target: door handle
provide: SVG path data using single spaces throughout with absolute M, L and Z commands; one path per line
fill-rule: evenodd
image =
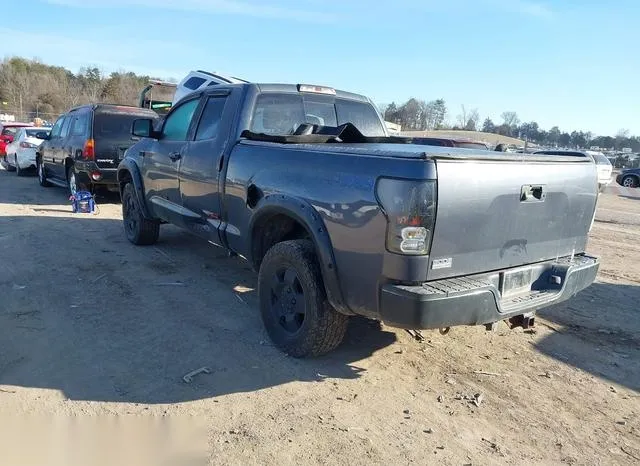
M 181 159 L 182 156 L 180 152 L 173 152 L 169 154 L 169 158 L 174 162 L 175 162 Z

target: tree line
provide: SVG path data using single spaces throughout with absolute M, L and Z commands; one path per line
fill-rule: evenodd
M 439 99 L 427 102 L 416 98 L 411 98 L 402 104 L 391 103 L 380 107 L 385 120 L 401 125 L 403 131 L 423 131 L 449 129 L 454 130 L 479 131 L 507 136 L 529 141 L 539 145 L 570 148 L 587 148 L 595 146 L 605 149 L 618 150 L 625 148 L 631 148 L 633 152 L 640 152 L 640 137 L 630 135 L 628 130 L 621 130 L 614 136 L 597 136 L 587 131 L 562 131 L 558 126 L 554 126 L 548 130 L 542 129 L 536 121 L 521 122 L 516 112 L 512 111 L 506 111 L 501 114 L 501 121 L 496 123 L 490 117 L 481 122 L 478 109 L 470 109 L 463 105 L 455 118 L 454 123 L 450 123 L 450 114 L 444 99 Z
M 107 75 L 95 67 L 85 67 L 74 73 L 63 67 L 47 65 L 37 60 L 28 60 L 17 56 L 0 61 L 0 113 L 11 113 L 21 120 L 29 120 L 38 117 L 45 119 L 53 119 L 70 108 L 80 105 L 99 102 L 130 105 L 137 105 L 139 94 L 149 80 L 149 76 L 140 76 L 130 72 L 114 72 Z

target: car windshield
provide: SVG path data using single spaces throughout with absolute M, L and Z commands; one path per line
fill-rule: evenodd
M 37 137 L 35 136 L 39 133 L 44 133 L 49 134 L 50 132 L 50 130 L 48 129 L 44 129 L 38 128 L 36 129 L 28 129 L 25 131 L 27 137 Z
M 385 132 L 381 121 L 373 106 L 368 103 L 334 97 L 327 95 L 272 93 L 263 93 L 258 98 L 254 110 L 250 129 L 254 132 L 280 136 L 291 135 L 302 124 L 313 124 L 323 126 L 337 126 L 347 123 L 352 123 L 364 136 L 385 136 Z
M 2 135 L 16 136 L 15 135 L 20 128 L 21 127 L 5 127 L 2 132 Z
M 601 154 L 595 154 L 593 157 L 598 165 L 611 165 L 611 163 L 607 157 L 605 155 Z
M 119 140 L 126 140 L 131 138 L 131 129 L 134 120 L 142 118 L 150 118 L 150 115 L 146 113 L 142 114 L 138 113 L 97 113 L 94 118 L 94 136 L 101 138 L 105 138 Z
M 486 145 L 482 143 L 468 142 L 462 142 L 458 141 L 460 142 L 456 142 L 456 146 L 460 148 L 479 149 L 483 150 L 487 150 L 487 146 Z

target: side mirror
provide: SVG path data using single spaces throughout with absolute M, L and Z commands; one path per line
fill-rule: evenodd
M 35 136 L 38 139 L 45 140 L 49 139 L 49 133 L 48 133 L 44 131 L 40 131 L 42 132 L 37 132 Z
M 132 135 L 137 137 L 144 138 L 155 138 L 156 134 L 153 127 L 153 120 L 151 119 L 144 118 L 134 120 L 132 126 Z

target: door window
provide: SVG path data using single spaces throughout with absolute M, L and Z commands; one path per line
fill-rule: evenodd
M 74 118 L 70 116 L 66 118 L 63 124 L 61 129 L 60 136 L 61 138 L 65 138 L 67 135 L 69 131 L 70 126 Z
M 62 126 L 65 120 L 64 116 L 58 119 L 54 125 L 51 131 L 51 139 L 54 139 L 60 137 L 60 134 Z
M 226 100 L 226 96 L 213 96 L 208 99 L 199 122 L 195 139 L 199 140 L 216 139 L 218 134 L 220 123 Z
M 162 140 L 185 141 L 186 142 L 192 118 L 200 100 L 198 99 L 193 99 L 175 108 L 168 116 L 165 121 L 162 133 Z

